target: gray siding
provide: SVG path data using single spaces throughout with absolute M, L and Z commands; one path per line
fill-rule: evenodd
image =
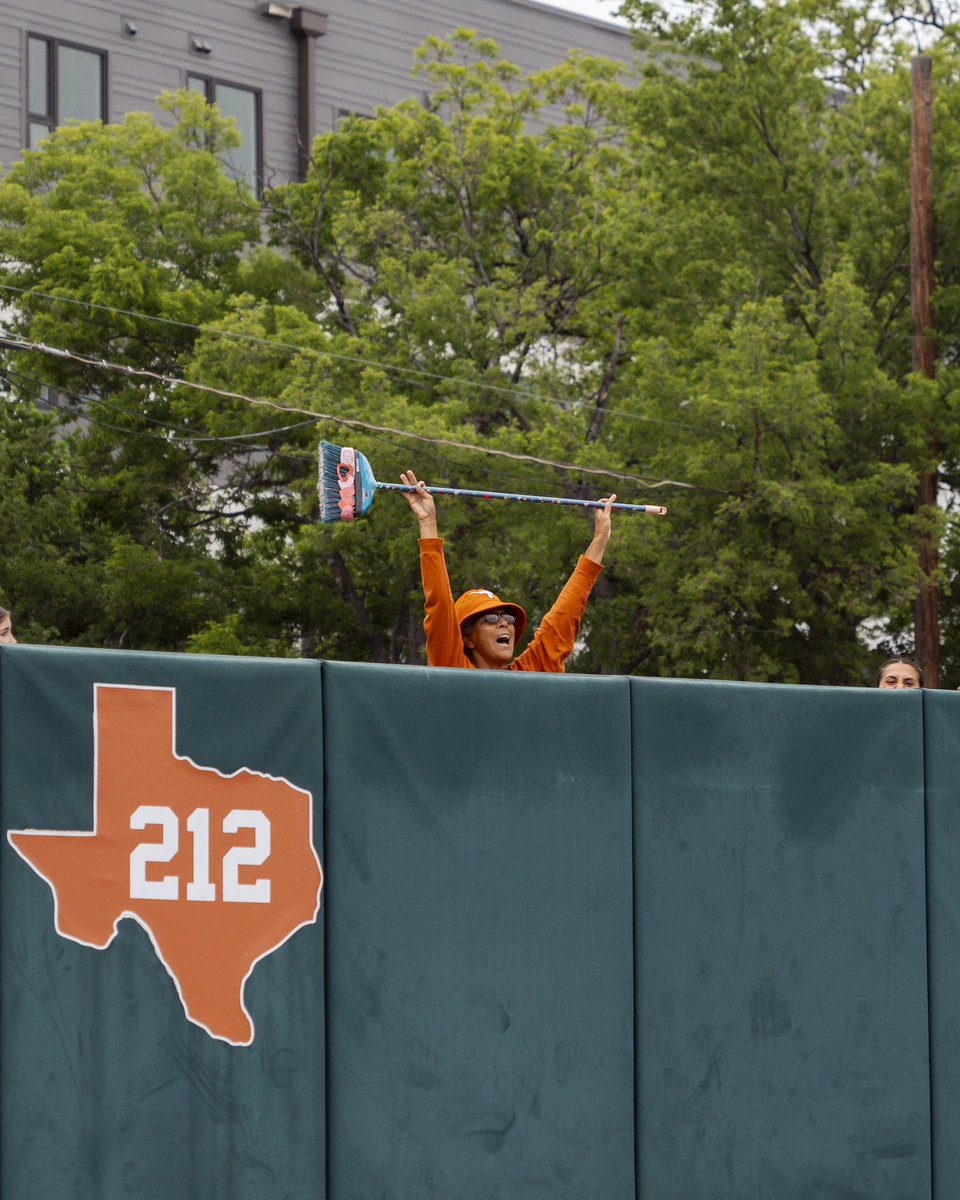
M 297 144 L 297 83 L 296 44 L 287 22 L 261 17 L 255 0 L 166 0 L 162 3 L 133 0 L 4 0 L 0 13 L 0 165 L 16 159 L 27 137 L 23 74 L 26 33 L 30 32 L 72 41 L 108 52 L 108 117 L 114 122 L 130 111 L 153 111 L 156 95 L 183 85 L 190 71 L 261 89 L 265 174 L 274 182 L 295 176 Z M 629 38 L 623 29 L 523 0 L 320 0 L 309 7 L 328 13 L 328 33 L 316 42 L 317 77 L 316 118 L 318 132 L 334 127 L 339 110 L 367 113 L 424 89 L 411 75 L 413 49 L 429 34 L 447 35 L 458 27 L 472 28 L 498 41 L 505 56 L 530 71 L 561 61 L 571 47 L 623 61 L 633 58 Z M 202 38 L 212 49 L 207 56 L 190 49 L 190 34 Z M 123 33 L 121 21 L 125 16 L 138 27 L 135 38 Z
M 16 26 L 9 24 L 6 13 L 0 10 L 0 169 L 18 155 L 22 137 L 20 72 L 21 50 L 19 33 Z

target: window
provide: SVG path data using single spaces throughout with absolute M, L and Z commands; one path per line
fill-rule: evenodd
M 189 89 L 201 92 L 209 103 L 216 104 L 222 116 L 234 117 L 242 140 L 240 146 L 224 153 L 224 167 L 233 178 L 243 181 L 252 192 L 259 193 L 261 174 L 260 149 L 261 137 L 260 94 L 258 90 L 206 77 L 190 74 L 187 80 Z
M 70 119 L 89 120 L 106 120 L 105 97 L 106 56 L 103 52 L 41 36 L 29 35 L 27 41 L 27 69 L 28 147 L 34 147 L 58 125 Z

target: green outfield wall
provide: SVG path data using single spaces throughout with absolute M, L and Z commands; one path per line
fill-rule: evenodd
M 400 1200 L 951 1200 L 960 1195 L 960 695 L 574 676 L 568 677 L 12 646 L 0 649 L 0 1189 L 4 1200 Z

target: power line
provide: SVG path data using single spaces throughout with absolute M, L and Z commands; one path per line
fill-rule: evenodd
M 208 438 L 139 411 L 139 419 L 182 435 L 159 439 L 169 445 L 189 444 L 216 441 L 227 443 L 237 440 L 281 432 L 317 423 L 313 418 L 277 428 L 249 434 L 225 435 L 218 438 Z M 96 395 L 78 393 L 61 385 L 38 379 L 6 366 L 0 368 L 0 375 L 30 386 L 40 391 L 44 389 L 67 397 L 78 405 L 94 404 L 129 416 L 130 410 L 121 405 L 113 404 Z M 80 409 L 61 405 L 48 397 L 45 402 L 58 411 L 95 427 L 104 428 L 132 437 L 146 437 L 156 440 L 156 436 L 127 426 L 118 426 L 98 421 Z M 253 446 L 246 449 L 268 453 L 280 461 L 313 465 L 316 459 L 312 456 L 298 455 L 262 446 Z M 456 466 L 455 462 L 435 449 L 425 448 L 420 453 L 447 471 Z M 381 434 L 374 434 L 373 441 L 377 444 L 388 446 L 395 452 L 405 449 L 397 439 Z M 501 470 L 497 478 L 511 480 L 519 485 L 530 486 L 529 477 Z
M 161 441 L 168 446 L 212 440 L 226 442 L 288 430 L 317 423 L 312 419 L 254 434 L 226 435 L 219 438 L 206 438 L 202 436 L 185 436 L 165 438 L 126 426 L 118 426 L 97 420 L 81 409 L 58 404 L 52 396 L 46 396 L 44 402 L 57 411 L 97 428 L 105 428 L 134 438 L 138 437 Z M 75 392 L 61 385 L 44 381 L 5 366 L 0 368 L 0 376 L 36 388 L 67 397 L 77 405 L 92 403 L 128 415 L 129 409 L 108 402 L 97 396 Z M 315 456 L 299 455 L 262 446 L 251 446 L 244 449 L 266 453 L 281 461 L 315 466 Z M 421 453 L 429 460 L 448 470 L 456 463 L 435 449 L 425 448 Z M 173 431 L 182 431 L 183 428 L 138 411 L 137 418 Z M 377 445 L 389 446 L 394 452 L 405 449 L 395 438 L 376 434 L 371 438 Z M 499 471 L 498 478 L 511 480 L 529 487 L 529 477 L 510 472 Z
M 338 425 L 407 438 L 435 445 L 447 446 L 515 461 L 528 462 L 559 470 L 621 480 L 649 489 L 672 487 L 729 495 L 728 491 L 710 486 L 668 479 L 653 481 L 633 474 L 557 461 L 532 455 L 477 445 L 453 439 L 435 437 L 366 421 L 360 418 L 317 412 L 184 379 L 171 377 L 145 368 L 138 368 L 101 358 L 96 359 L 60 348 L 0 335 L 0 348 L 41 353 L 132 377 L 147 378 L 171 387 L 187 387 L 209 394 L 308 418 L 314 422 L 327 421 Z
M 313 420 L 306 420 L 270 429 L 230 435 L 207 436 L 141 412 L 136 413 L 137 419 L 170 431 L 171 436 L 166 437 L 125 426 L 118 426 L 97 421 L 78 407 L 66 407 L 57 403 L 50 395 L 43 401 L 61 412 L 92 424 L 134 436 L 140 436 L 162 441 L 167 445 L 242 442 L 252 438 L 260 438 L 315 424 Z M 111 403 L 98 396 L 78 393 L 62 386 L 44 381 L 7 367 L 1 367 L 0 373 L 10 379 L 68 397 L 78 405 L 94 404 L 115 412 L 130 416 L 130 410 L 121 405 Z M 296 456 L 277 452 L 277 456 L 300 462 L 313 462 L 309 456 Z M 244 448 L 271 454 L 271 447 L 255 445 Z
M 261 337 L 251 334 L 212 328 L 174 319 L 67 296 L 61 296 L 8 284 L 0 284 L 0 290 L 77 306 L 224 338 L 229 340 L 321 357 L 356 365 L 371 367 L 396 374 L 451 384 L 460 387 L 504 395 L 514 401 L 531 400 L 569 411 L 563 401 L 531 388 L 516 386 L 512 387 L 453 376 L 350 354 Z M 705 431 L 687 423 L 630 412 L 607 412 L 610 418 L 648 423 L 689 431 Z
M 126 435 L 138 437 L 161 442 L 169 446 L 171 440 L 161 434 L 153 433 L 143 430 L 134 430 L 130 428 L 96 420 L 85 413 L 58 403 L 53 398 L 47 398 L 45 402 L 58 411 L 94 426 L 103 428 Z M 8 378 L 42 387 L 47 386 L 32 378 L 21 374 L 8 368 L 4 368 L 2 373 Z M 74 399 L 86 400 L 86 397 L 81 397 L 64 389 L 57 390 Z

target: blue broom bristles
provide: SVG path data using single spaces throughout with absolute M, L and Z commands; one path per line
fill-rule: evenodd
M 372 503 L 377 484 L 368 460 L 363 454 L 352 448 L 346 448 L 324 441 L 320 442 L 318 488 L 322 523 L 332 523 L 353 520 L 365 514 Z

